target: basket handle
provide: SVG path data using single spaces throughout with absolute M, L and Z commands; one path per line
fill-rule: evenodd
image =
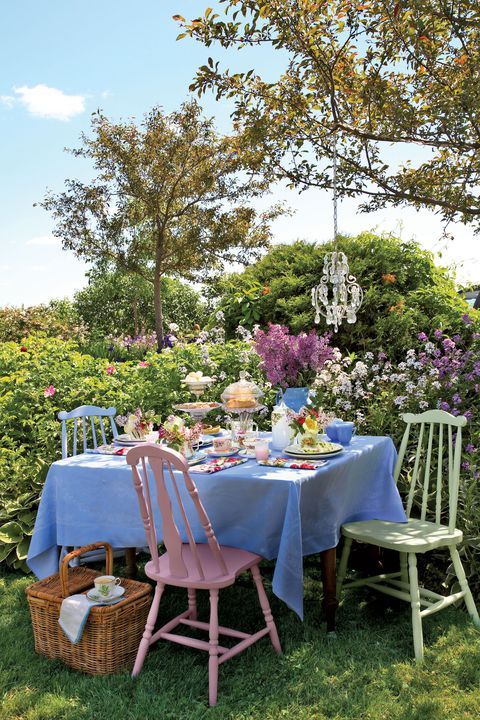
M 65 555 L 60 565 L 60 578 L 62 597 L 69 597 L 68 584 L 68 565 L 71 560 L 93 550 L 104 548 L 106 552 L 106 574 L 111 575 L 113 571 L 113 555 L 112 546 L 106 542 L 98 542 L 83 546 Z

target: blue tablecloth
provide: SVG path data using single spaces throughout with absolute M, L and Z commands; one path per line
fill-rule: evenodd
M 393 479 L 396 451 L 391 438 L 357 436 L 342 454 L 328 459 L 328 463 L 314 471 L 259 466 L 253 459 L 242 465 L 213 474 L 192 474 L 220 544 L 249 550 L 276 562 L 273 578 L 273 592 L 303 619 L 303 556 L 335 547 L 339 541 L 341 524 L 349 521 L 373 519 L 406 521 L 403 506 Z M 49 470 L 42 495 L 27 560 L 29 567 L 40 579 L 58 570 L 58 546 L 78 546 L 102 540 L 107 541 L 115 547 L 144 547 L 146 542 L 130 469 L 123 457 L 83 454 L 53 463 Z M 197 520 L 191 524 L 199 541 L 206 538 Z M 161 524 L 157 515 L 156 524 L 159 539 L 161 535 Z

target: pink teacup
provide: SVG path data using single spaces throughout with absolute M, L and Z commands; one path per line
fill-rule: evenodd
M 213 437 L 213 450 L 216 452 L 228 452 L 232 450 L 233 445 L 232 438 L 228 436 L 224 436 L 220 437 Z

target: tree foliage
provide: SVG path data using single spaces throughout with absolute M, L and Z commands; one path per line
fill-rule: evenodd
M 227 49 L 258 48 L 267 44 L 278 51 L 279 67 L 287 56 L 286 67 L 272 83 L 254 71 L 232 72 L 210 58 L 199 70 L 191 87 L 200 94 L 212 88 L 218 98 L 234 99 L 236 119 L 243 131 L 246 145 L 259 150 L 265 164 L 276 177 L 287 178 L 293 187 L 332 188 L 330 161 L 337 146 L 339 191 L 343 196 L 362 196 L 362 210 L 371 211 L 388 205 L 410 204 L 435 210 L 447 221 L 459 219 L 480 228 L 479 178 L 480 174 L 480 5 L 474 0 L 412 0 L 408 2 L 379 0 L 219 0 L 225 11 L 219 14 L 208 8 L 203 16 L 190 21 L 175 15 L 183 28 L 179 38 L 189 35 L 209 47 L 215 44 Z M 416 159 L 408 158 L 413 144 Z
M 385 350 L 391 358 L 402 357 L 405 348 L 414 345 L 419 331 L 428 332 L 440 327 L 452 333 L 462 326 L 461 316 L 469 310 L 467 303 L 458 295 L 453 281 L 446 270 L 435 265 L 431 253 L 423 249 L 414 241 L 403 241 L 390 235 L 378 236 L 372 233 L 363 233 L 355 237 L 340 237 L 337 248 L 347 253 L 351 272 L 356 276 L 364 291 L 364 300 L 355 325 L 343 324 L 331 342 L 345 351 Z M 265 326 L 270 322 L 288 325 L 292 332 L 309 331 L 314 325 L 314 311 L 311 305 L 311 289 L 320 281 L 325 253 L 333 251 L 333 243 L 313 245 L 303 241 L 297 241 L 291 244 L 276 245 L 259 261 L 242 272 L 220 279 L 215 288 L 225 312 L 227 333 L 232 336 L 238 323 L 251 327 L 257 322 Z M 249 322 L 241 314 L 242 306 L 237 299 L 243 294 L 250 299 L 256 290 L 255 319 Z M 322 317 L 318 330 L 329 330 Z
M 155 326 L 153 288 L 152 284 L 143 278 L 120 270 L 99 273 L 91 272 L 88 285 L 74 295 L 74 305 L 79 315 L 88 326 L 91 335 L 102 337 L 110 335 L 125 335 L 136 336 L 152 330 Z M 161 281 L 161 292 L 165 324 L 176 323 L 182 332 L 190 331 L 195 323 L 204 324 L 206 308 L 199 295 L 191 286 L 175 278 L 163 277 Z
M 140 276 L 153 284 L 156 330 L 160 348 L 163 338 L 163 312 L 160 280 L 167 275 L 191 280 L 207 276 L 222 269 L 224 262 L 244 262 L 256 256 L 270 239 L 269 221 L 281 211 L 276 207 L 258 214 L 249 201 L 264 194 L 268 188 L 267 180 L 250 177 L 237 153 L 237 140 L 232 137 L 220 137 L 214 129 L 212 120 L 204 119 L 198 104 L 193 101 L 182 105 L 180 110 L 167 115 L 158 107 L 153 108 L 139 126 L 133 122 L 113 122 L 99 112 L 92 117 L 92 136 L 82 135 L 82 147 L 72 151 L 74 155 L 92 161 L 95 178 L 86 184 L 78 180 L 67 180 L 64 192 L 47 195 L 42 204 L 56 219 L 54 234 L 62 239 L 63 247 L 101 267 L 112 261 L 117 267 Z

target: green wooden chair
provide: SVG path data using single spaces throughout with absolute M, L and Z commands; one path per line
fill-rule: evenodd
M 402 417 L 406 425 L 394 473 L 395 481 L 398 481 L 409 443 L 412 428 L 419 431 L 406 508 L 408 523 L 397 523 L 377 520 L 347 523 L 341 528 L 345 541 L 337 576 L 337 597 L 344 584 L 350 548 L 354 540 L 398 551 L 400 555 L 400 572 L 382 574 L 345 583 L 345 587 L 366 586 L 411 603 L 415 659 L 420 662 L 423 658 L 423 642 L 422 619 L 463 599 L 470 615 L 476 625 L 480 625 L 478 613 L 462 566 L 457 547 L 463 538 L 462 532 L 455 527 L 459 487 L 462 445 L 462 429 L 468 420 L 462 416 L 456 417 L 442 410 L 430 410 L 417 415 L 405 413 Z M 449 549 L 454 569 L 461 589 L 446 597 L 432 591 L 419 587 L 416 555 L 443 547 Z M 420 509 L 420 518 L 411 517 L 414 506 Z

